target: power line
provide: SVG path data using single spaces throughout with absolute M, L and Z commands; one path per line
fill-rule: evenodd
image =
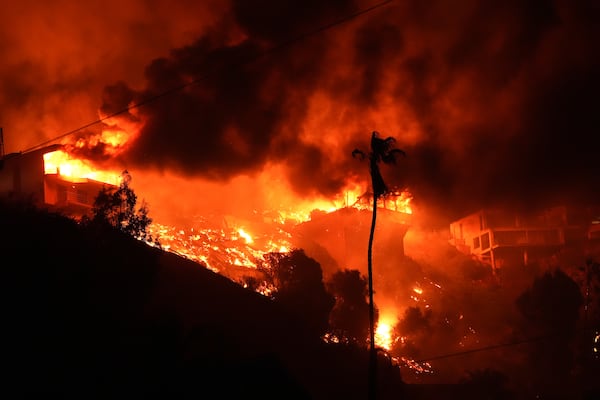
M 287 40 L 273 46 L 244 61 L 228 66 L 229 68 L 241 66 L 288 47 L 305 39 L 333 28 L 384 6 L 395 0 L 386 0 L 346 16 L 328 24 L 319 27 L 313 30 Z M 24 153 L 35 150 L 87 128 L 103 122 L 112 118 L 143 106 L 147 104 L 201 82 L 208 78 L 207 73 L 186 83 L 171 88 L 156 95 L 152 96 L 106 116 L 91 122 L 46 141 L 22 151 Z
M 498 344 L 452 353 L 424 358 L 423 359 L 415 360 L 418 363 L 426 362 L 448 358 L 460 356 L 484 351 L 494 350 L 499 348 L 508 347 L 549 339 L 554 337 L 561 336 L 561 334 L 556 332 L 544 335 L 528 338 L 516 341 Z M 575 331 L 577 332 L 590 331 L 594 331 L 594 328 L 583 328 Z
M 545 338 L 547 337 L 535 337 L 513 342 L 492 345 L 484 347 L 462 351 L 461 352 L 451 353 L 426 358 L 415 361 L 419 363 L 460 356 L 480 352 L 485 351 L 492 350 L 500 348 L 513 346 L 522 344 L 534 342 Z

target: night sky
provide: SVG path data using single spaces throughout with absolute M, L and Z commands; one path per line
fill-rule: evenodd
M 224 182 L 277 165 L 297 196 L 334 195 L 352 181 L 367 179 L 366 165 L 350 157 L 354 148 L 368 149 L 371 131 L 397 138 L 397 146 L 408 154 L 395 167 L 383 169 L 389 184 L 408 187 L 417 202 L 442 211 L 451 218 L 480 207 L 494 205 L 526 206 L 567 202 L 600 202 L 600 101 L 600 4 L 596 1 L 426 1 L 273 1 L 199 1 L 143 0 L 77 2 L 24 0 L 0 4 L 0 126 L 4 128 L 5 152 L 22 151 L 136 104 L 143 104 L 104 122 L 132 131 L 131 146 L 119 157 L 132 167 Z M 99 123 L 74 134 L 72 138 L 102 128 Z M 102 157 L 96 148 L 89 156 Z

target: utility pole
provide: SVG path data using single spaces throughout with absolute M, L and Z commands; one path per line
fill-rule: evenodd
M 3 129 L 4 128 L 0 127 L 0 159 L 4 157 L 5 153 L 4 152 L 4 144 L 3 133 Z

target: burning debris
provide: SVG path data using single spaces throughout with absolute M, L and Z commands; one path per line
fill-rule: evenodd
M 183 229 L 158 223 L 151 224 L 150 230 L 158 238 L 163 249 L 200 263 L 212 270 L 236 280 L 234 271 L 244 274 L 252 273 L 246 270 L 256 269 L 263 259 L 263 255 L 272 252 L 287 252 L 291 247 L 289 240 L 289 233 L 279 229 L 275 229 L 257 236 L 253 236 L 248 228 L 238 227 L 222 218 L 209 218 L 200 216 L 193 219 L 192 227 Z

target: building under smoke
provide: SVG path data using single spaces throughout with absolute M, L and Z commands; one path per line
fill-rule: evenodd
M 450 243 L 465 254 L 469 254 L 490 265 L 493 269 L 500 268 L 504 265 L 524 265 L 554 256 L 566 249 L 574 249 L 584 256 L 591 249 L 597 247 L 600 242 L 600 207 L 586 207 L 558 206 L 525 213 L 496 209 L 484 209 L 450 223 Z
M 300 224 L 294 229 L 294 236 L 296 243 L 319 261 L 323 267 L 326 275 L 333 272 L 339 268 L 364 270 L 366 266 L 366 259 L 367 247 L 372 218 L 372 211 L 367 208 L 361 208 L 356 206 L 345 207 L 330 213 L 313 213 L 311 220 Z M 376 236 L 373 247 L 374 256 L 384 264 L 391 260 L 398 260 L 405 256 L 404 245 L 404 238 L 410 226 L 412 215 L 389 208 L 378 207 L 378 213 L 379 217 L 377 221 Z M 332 261 L 331 266 L 328 260 Z

